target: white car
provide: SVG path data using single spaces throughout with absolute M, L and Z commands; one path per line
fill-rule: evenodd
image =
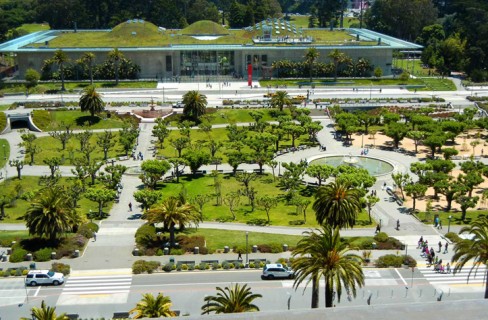
M 173 105 L 173 108 L 184 108 L 185 106 L 183 102 L 180 101 L 178 102 Z
M 261 276 L 261 277 L 264 281 L 265 279 L 270 280 L 282 278 L 283 279 L 290 279 L 294 278 L 294 271 L 285 266 L 281 264 L 266 264 L 263 268 L 263 272 Z
M 25 281 L 26 285 L 34 286 L 47 284 L 58 285 L 64 283 L 64 274 L 46 270 L 32 270 L 28 272 Z

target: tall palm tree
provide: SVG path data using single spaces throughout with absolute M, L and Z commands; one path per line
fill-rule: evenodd
M 136 307 L 130 310 L 129 313 L 134 313 L 133 319 L 148 318 L 171 317 L 175 317 L 176 313 L 170 310 L 172 304 L 171 300 L 168 296 L 164 296 L 162 293 L 158 293 L 157 298 L 152 294 L 148 293 L 143 295 L 143 299 L 137 303 Z
M 95 54 L 91 52 L 84 52 L 81 58 L 82 63 L 83 63 L 88 67 L 90 80 L 90 83 L 92 86 L 93 82 L 93 63 L 95 59 Z
M 116 83 L 114 84 L 118 85 L 119 83 L 119 65 L 124 56 L 123 54 L 118 48 L 114 48 L 113 50 L 108 53 L 109 59 L 113 60 L 114 64 L 114 71 Z
M 46 236 L 50 241 L 54 241 L 62 234 L 71 230 L 75 226 L 81 223 L 81 219 L 72 206 L 69 198 L 65 190 L 61 187 L 57 185 L 43 188 L 34 199 L 27 211 L 24 217 L 30 235 Z
M 334 289 L 337 294 L 338 301 L 340 301 L 343 286 L 349 294 L 356 297 L 356 286 L 362 287 L 364 284 L 364 276 L 361 265 L 362 260 L 360 256 L 349 253 L 349 248 L 340 241 L 340 234 L 338 228 L 333 229 L 329 226 L 322 226 L 322 229 L 304 232 L 305 237 L 300 240 L 292 254 L 295 259 L 292 261 L 292 267 L 295 271 L 295 277 L 294 286 L 296 290 L 304 280 L 308 285 L 312 280 L 312 308 L 318 308 L 319 300 L 318 282 L 322 277 L 325 281 L 325 303 L 326 307 L 333 307 L 333 295 Z
M 253 294 L 247 284 L 241 286 L 238 284 L 234 284 L 230 288 L 226 286 L 224 290 L 220 287 L 216 287 L 217 291 L 218 291 L 216 296 L 208 296 L 204 298 L 205 304 L 201 307 L 202 311 L 202 314 L 210 314 L 210 312 L 215 312 L 216 314 L 225 313 L 238 313 L 259 311 L 259 307 L 252 302 L 258 298 L 262 298 L 262 294 Z
M 454 273 L 459 272 L 470 260 L 473 264 L 468 275 L 468 280 L 473 271 L 477 271 L 481 264 L 486 265 L 486 277 L 488 277 L 488 217 L 484 216 L 481 216 L 473 222 L 472 222 L 470 226 L 463 227 L 460 232 L 460 234 L 469 234 L 471 239 L 464 239 L 455 243 L 454 250 L 454 254 L 452 258 L 452 262 L 457 264 L 454 269 Z M 485 293 L 484 298 L 488 300 L 488 282 L 485 282 Z
M 190 204 L 183 203 L 176 197 L 169 197 L 161 203 L 150 209 L 147 213 L 147 219 L 149 223 L 163 223 L 165 228 L 169 230 L 170 234 L 170 242 L 172 246 L 175 244 L 175 237 L 176 225 L 178 225 L 181 231 L 186 225 L 194 223 L 197 226 L 200 220 L 200 215 L 196 209 Z
M 320 54 L 316 47 L 312 47 L 308 49 L 305 55 L 305 58 L 306 62 L 309 66 L 310 83 L 312 83 L 312 78 L 314 65 Z
M 85 88 L 81 97 L 80 96 L 79 104 L 82 112 L 90 112 L 92 117 L 97 113 L 101 113 L 104 109 L 104 102 L 101 97 L 101 96 L 96 90 L 95 86 L 91 85 Z
M 40 308 L 36 307 L 31 308 L 32 318 L 22 318 L 22 320 L 29 320 L 33 319 L 38 320 L 66 320 L 70 319 L 64 313 L 58 316 L 56 315 L 55 311 L 56 307 L 50 307 L 45 304 L 44 300 L 42 300 Z
M 60 49 L 56 50 L 52 59 L 58 66 L 62 84 L 62 86 L 61 90 L 65 92 L 64 75 L 64 64 L 69 61 L 69 59 L 66 53 Z
M 287 106 L 291 106 L 291 101 L 287 91 L 276 91 L 274 95 L 272 97 L 270 102 L 272 107 L 277 107 L 282 111 L 285 105 Z
M 185 117 L 198 122 L 199 117 L 205 114 L 206 110 L 207 102 L 207 97 L 196 90 L 192 90 L 187 92 L 183 97 L 182 101 L 184 105 L 183 113 Z
M 332 226 L 341 228 L 346 227 L 353 227 L 357 216 L 361 210 L 360 200 L 361 196 L 359 189 L 351 188 L 347 181 L 335 181 L 319 188 L 316 193 L 313 208 L 316 213 L 316 219 L 319 224 L 328 224 Z
M 341 52 L 337 49 L 336 49 L 329 53 L 328 57 L 332 59 L 333 60 L 334 68 L 334 81 L 338 80 L 337 79 L 337 75 L 338 69 L 339 64 L 343 62 L 346 58 L 346 55 L 342 52 Z

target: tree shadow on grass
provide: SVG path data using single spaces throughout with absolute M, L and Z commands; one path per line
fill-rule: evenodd
M 78 126 L 83 126 L 88 123 L 91 126 L 96 124 L 100 122 L 101 120 L 99 117 L 95 116 L 87 115 L 89 116 L 84 116 L 78 117 L 75 121 Z
M 309 185 L 307 186 L 301 190 L 300 191 L 300 195 L 306 197 L 311 197 L 315 195 L 317 190 L 317 187 L 315 186 L 311 186 Z
M 35 238 L 31 238 L 22 240 L 20 241 L 21 247 L 30 252 L 34 252 L 39 250 L 43 248 L 57 248 L 60 244 L 60 240 L 49 241 L 48 239 L 36 237 Z

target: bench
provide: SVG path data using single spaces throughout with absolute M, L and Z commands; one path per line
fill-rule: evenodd
M 205 174 L 208 172 L 205 170 L 197 170 L 196 169 L 195 174 Z
M 79 319 L 79 315 L 77 314 L 66 314 L 66 317 L 70 320 L 77 320 Z
M 129 160 L 129 157 L 127 156 L 121 156 L 123 157 L 118 157 L 118 160 L 121 161 Z
M 130 315 L 129 312 L 114 312 L 112 319 L 129 319 Z
M 201 260 L 201 263 L 211 264 L 210 265 L 215 263 L 219 263 L 219 260 Z
M 185 261 L 181 260 L 183 261 L 177 261 L 176 265 L 178 266 L 183 264 L 190 265 L 195 265 L 195 261 Z

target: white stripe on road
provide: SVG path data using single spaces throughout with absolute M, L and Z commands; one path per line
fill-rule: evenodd
M 407 283 L 400 273 L 396 267 L 395 269 L 394 269 L 406 287 L 407 285 L 408 287 Z
M 40 286 L 39 286 L 36 291 L 34 295 L 32 296 L 36 297 L 38 294 L 41 288 Z
M 125 281 L 127 282 L 108 283 L 84 283 L 70 284 L 68 282 L 65 286 L 65 288 L 73 287 L 90 286 L 99 286 L 97 287 L 106 286 L 114 286 L 125 285 L 129 285 L 132 283 L 129 281 Z
M 121 278 L 117 279 L 107 279 L 97 280 L 99 279 L 91 280 L 92 281 L 73 279 L 75 280 L 70 279 L 65 283 L 69 283 L 74 283 L 72 284 L 79 283 L 111 283 L 119 281 L 131 282 L 133 280 L 130 278 Z
M 88 291 L 70 292 L 64 292 L 63 295 L 70 295 L 68 296 L 75 295 L 81 295 L 100 294 L 113 294 L 124 293 L 128 293 L 131 291 L 129 290 L 107 290 L 105 291 Z
M 70 292 L 77 291 L 86 290 L 86 288 L 66 288 L 63 290 L 63 294 L 65 292 Z M 130 288 L 130 285 L 126 285 L 128 286 L 118 286 L 110 288 L 111 289 L 115 290 L 128 289 Z M 94 290 L 105 290 L 108 288 L 102 288 L 92 287 L 89 289 Z

